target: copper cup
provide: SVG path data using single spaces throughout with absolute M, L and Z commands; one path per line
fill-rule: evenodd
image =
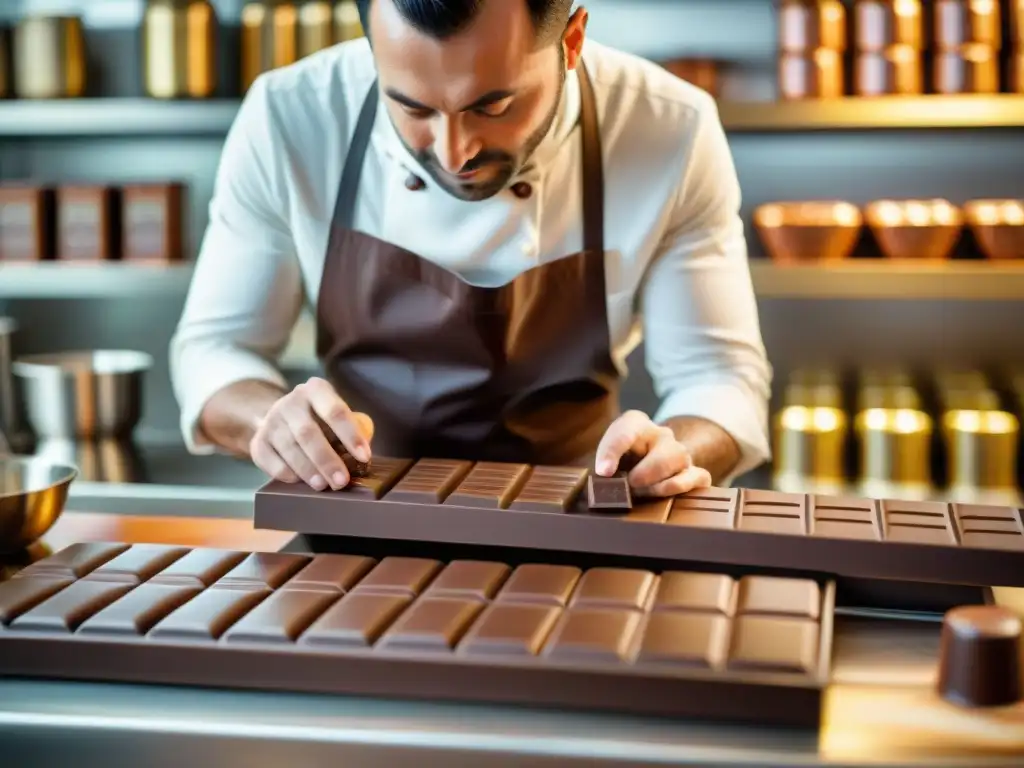
M 953 50 L 938 51 L 933 58 L 933 80 L 935 91 L 942 94 L 975 93 L 998 93 L 1000 89 L 1000 63 L 998 50 L 988 45 L 976 44 L 967 44 Z
M 897 45 L 878 51 L 861 52 L 856 55 L 854 71 L 854 92 L 859 96 L 911 95 L 922 94 L 924 89 L 921 52 L 916 48 L 905 45 Z
M 964 214 L 967 225 L 971 230 L 983 254 L 990 259 L 1009 259 L 1024 258 L 1024 199 L 1014 200 L 993 200 L 971 200 L 964 205 Z
M 942 260 L 950 255 L 961 233 L 963 226 L 963 216 L 959 209 L 947 200 L 937 199 L 933 200 L 881 200 L 870 203 L 865 209 L 865 219 L 885 256 L 894 259 Z
M 753 217 L 755 228 L 770 257 L 778 263 L 831 262 L 844 260 L 850 255 L 862 230 L 863 216 L 853 203 L 838 201 L 809 201 L 805 202 L 779 202 L 762 205 L 755 209 Z
M 809 54 L 820 48 L 841 51 L 846 50 L 847 28 L 846 8 L 840 0 L 781 0 L 779 8 L 778 33 L 780 50 L 788 53 Z
M 856 48 L 861 51 L 880 51 L 891 46 L 907 46 L 919 51 L 924 48 L 923 22 L 922 8 L 920 0 L 856 0 L 855 27 Z
M 934 0 L 933 11 L 934 42 L 936 50 L 941 51 L 955 49 L 967 44 L 981 44 L 998 50 L 1002 42 L 1002 31 L 1000 7 L 998 0 Z
M 784 53 L 779 57 L 778 68 L 778 80 L 779 94 L 783 100 L 824 99 L 838 98 L 844 95 L 844 67 L 842 53 L 836 50 L 821 48 L 809 54 Z

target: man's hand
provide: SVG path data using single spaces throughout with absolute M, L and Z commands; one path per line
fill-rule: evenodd
M 610 425 L 598 447 L 595 459 L 596 474 L 609 477 L 617 471 L 620 460 L 629 452 L 640 459 L 628 476 L 630 485 L 638 496 L 671 496 L 710 486 L 713 479 L 708 471 L 695 465 L 690 453 L 669 427 L 656 425 L 646 414 L 635 410 L 626 412 Z
M 339 441 L 357 461 L 367 462 L 371 459 L 370 444 L 373 433 L 373 422 L 364 414 L 353 412 L 327 381 L 312 377 L 275 402 L 259 425 L 249 445 L 249 452 L 255 464 L 274 479 L 289 483 L 303 481 L 318 492 L 328 487 L 338 490 L 346 486 L 351 478 L 339 453 L 330 443 Z

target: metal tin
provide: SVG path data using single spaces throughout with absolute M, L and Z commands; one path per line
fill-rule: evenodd
M 334 10 L 331 3 L 326 0 L 311 0 L 300 4 L 298 11 L 298 20 L 297 33 L 299 38 L 298 45 L 298 54 L 301 58 L 334 45 Z
M 809 55 L 820 47 L 845 52 L 847 39 L 846 10 L 841 0 L 781 0 L 779 8 L 779 47 L 783 52 Z
M 142 22 L 142 41 L 144 65 L 144 86 L 148 95 L 155 98 L 208 98 L 214 94 L 217 80 L 217 49 L 218 23 L 215 9 L 208 0 L 149 0 Z
M 925 490 L 932 486 L 931 463 L 931 446 L 934 427 L 932 419 L 926 412 L 915 409 L 893 409 L 871 408 L 858 413 L 855 419 L 855 430 L 859 443 L 861 482 L 889 484 Z
M 795 54 L 782 54 L 779 58 L 778 69 L 779 95 L 786 100 L 833 98 L 841 97 L 844 92 L 844 78 L 843 55 L 837 51 L 822 48 L 809 55 Z
M 936 52 L 933 59 L 933 80 L 935 92 L 945 94 L 968 93 L 998 93 L 1000 89 L 1000 63 L 998 51 L 991 46 L 979 44 L 967 44 L 956 50 L 946 50 Z
M 28 16 L 20 20 L 15 28 L 13 44 L 13 70 L 15 96 L 24 99 L 42 99 L 75 98 L 83 96 L 86 89 L 86 59 L 83 23 L 79 16 Z
M 863 52 L 880 52 L 889 47 L 898 45 L 907 46 L 919 51 L 924 48 L 924 41 L 922 8 L 920 0 L 857 0 L 855 11 L 855 48 Z
M 101 185 L 68 185 L 57 188 L 57 246 L 56 255 L 58 259 L 70 261 L 115 259 L 120 255 L 118 211 L 115 189 Z
M 933 8 L 934 31 L 933 35 L 936 51 L 947 51 L 968 44 L 980 44 L 999 50 L 1002 42 L 1002 32 L 1000 6 L 998 0 L 935 0 Z
M 243 7 L 241 15 L 241 63 L 242 91 L 246 91 L 260 74 L 295 62 L 299 59 L 298 22 L 298 5 L 293 2 L 275 2 L 271 0 L 262 0 L 257 2 L 249 2 Z
M 0 261 L 35 261 L 52 259 L 54 250 L 54 194 L 52 189 L 30 184 L 8 182 L 0 184 Z
M 777 477 L 800 478 L 817 482 L 842 484 L 845 480 L 845 451 L 848 429 L 848 421 L 845 411 L 837 407 L 809 407 L 801 405 L 790 405 L 782 409 L 776 416 L 773 432 L 774 473 Z
M 179 182 L 126 185 L 122 190 L 123 256 L 126 261 L 178 262 L 183 261 L 183 213 L 185 198 L 185 187 Z
M 969 410 L 956 410 L 944 414 L 941 428 L 946 454 L 949 484 L 954 487 L 967 487 L 981 489 L 1014 489 L 1017 485 L 1016 476 L 1020 427 L 1018 419 L 1012 413 L 996 410 L 985 411 Z
M 857 95 L 864 96 L 895 95 L 911 95 L 923 93 L 922 57 L 920 51 L 910 46 L 901 45 L 878 51 L 858 53 L 855 60 L 854 90 Z
M 358 10 L 355 0 L 342 0 L 336 4 L 334 11 L 335 43 L 341 43 L 360 38 L 365 36 Z

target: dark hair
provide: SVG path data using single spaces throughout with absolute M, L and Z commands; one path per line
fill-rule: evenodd
M 401 14 L 415 29 L 438 39 L 445 39 L 463 30 L 471 23 L 487 0 L 391 0 Z M 573 0 L 522 0 L 527 3 L 534 25 L 540 37 L 544 38 L 563 29 L 568 21 Z M 356 0 L 364 30 L 368 30 L 368 11 L 371 0 Z M 489 0 L 493 2 L 509 2 L 512 0 Z

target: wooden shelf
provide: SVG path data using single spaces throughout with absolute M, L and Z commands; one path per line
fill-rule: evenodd
M 781 266 L 766 259 L 751 259 L 751 270 L 758 297 L 776 299 L 882 299 L 1024 300 L 1024 259 L 1014 262 L 952 261 L 929 264 L 878 259 L 851 260 L 832 264 Z M 191 280 L 192 266 L 188 264 L 169 266 L 120 264 L 70 264 L 49 262 L 40 264 L 0 264 L 0 298 L 113 298 L 184 294 Z
M 983 95 L 937 96 L 929 95 L 917 97 L 844 98 L 832 100 L 778 102 L 720 102 L 719 111 L 726 130 L 737 132 L 1012 127 L 1024 127 L 1024 95 Z M 12 137 L 167 136 L 214 136 L 226 134 L 241 103 L 236 99 L 193 101 L 165 101 L 141 98 L 112 98 L 44 101 L 12 100 L 0 103 L 0 137 Z

